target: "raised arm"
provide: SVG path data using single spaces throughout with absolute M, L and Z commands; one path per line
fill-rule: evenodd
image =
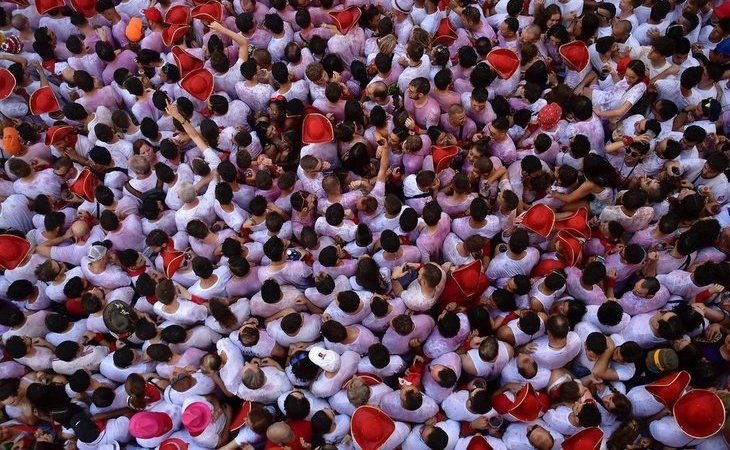
M 236 33 L 233 31 L 228 29 L 219 22 L 213 22 L 208 26 L 212 31 L 220 33 L 225 35 L 231 38 L 235 42 L 239 45 L 239 60 L 243 61 L 247 61 L 249 56 L 249 43 L 247 38 L 240 33 Z

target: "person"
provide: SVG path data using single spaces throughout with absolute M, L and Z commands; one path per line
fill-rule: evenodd
M 364 2 L 249 0 L 230 2 L 174 2 L 40 0 L 7 2 L 0 10 L 0 166 L 0 413 L 0 444 L 19 449 L 329 449 L 540 450 L 553 449 L 728 448 L 730 329 L 730 207 L 728 186 L 730 111 L 730 1 L 655 1 L 501 0 L 478 6 L 459 1 L 403 0 Z

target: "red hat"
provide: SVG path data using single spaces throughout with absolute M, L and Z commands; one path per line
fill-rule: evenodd
M 248 401 L 245 401 L 240 409 L 231 422 L 229 428 L 231 432 L 235 431 L 243 427 L 246 423 L 247 417 L 251 410 L 252 406 L 252 402 Z
M 51 11 L 61 8 L 65 6 L 65 0 L 36 0 L 35 5 L 36 10 L 39 15 L 43 15 Z
M 190 8 L 186 5 L 182 4 L 177 4 L 172 6 L 168 9 L 164 15 L 164 22 L 171 25 L 186 25 L 189 23 L 191 16 L 191 12 Z
M 493 450 L 493 448 L 482 435 L 474 435 L 469 442 L 465 450 Z
M 558 256 L 562 262 L 569 266 L 577 266 L 583 258 L 582 252 L 583 246 L 583 242 L 566 231 L 561 229 L 557 234 Z
M 53 90 L 50 86 L 45 86 L 38 89 L 31 94 L 29 98 L 29 108 L 32 115 L 38 115 L 46 113 L 51 113 L 59 111 L 61 108 Z
M 319 144 L 332 142 L 334 138 L 334 131 L 331 121 L 325 116 L 318 113 L 312 113 L 305 116 L 302 123 L 302 142 L 305 144 Z
M 545 204 L 535 204 L 527 211 L 522 216 L 522 225 L 529 230 L 543 237 L 547 237 L 552 232 L 555 221 L 555 212 Z
M 555 220 L 555 228 L 558 230 L 563 230 L 576 237 L 586 240 L 590 239 L 591 235 L 591 229 L 588 223 L 588 211 L 586 207 L 581 207 L 575 211 L 575 213 L 568 217 L 560 220 Z
M 147 20 L 149 22 L 161 22 L 162 20 L 162 14 L 159 9 L 158 9 L 154 7 L 152 7 L 142 10 L 142 12 L 144 16 Z
M 206 23 L 215 22 L 221 22 L 223 15 L 223 7 L 221 3 L 217 1 L 211 1 L 194 7 L 191 13 L 191 18 L 198 19 Z
M 357 408 L 354 412 L 351 418 L 351 432 L 353 440 L 361 450 L 378 450 L 388 440 L 395 430 L 395 425 L 392 419 L 378 408 L 373 406 L 365 405 Z
M 129 427 L 129 432 L 133 437 L 143 439 L 150 439 L 159 437 L 164 435 L 172 430 L 173 424 L 169 415 L 163 412 L 147 411 L 137 412 L 130 420 Z
M 14 90 L 16 86 L 16 80 L 13 74 L 8 70 L 4 68 L 0 68 L 0 100 L 3 100 L 11 95 Z
M 19 266 L 22 261 L 26 258 L 31 251 L 31 245 L 26 239 L 10 234 L 0 234 L 0 267 L 7 270 L 12 270 Z
M 173 46 L 171 50 L 175 63 L 179 70 L 181 78 L 183 78 L 189 73 L 197 69 L 200 69 L 204 67 L 203 61 L 197 58 L 188 52 L 183 48 L 179 46 Z
M 601 446 L 602 440 L 603 442 L 604 433 L 599 427 L 592 427 L 591 428 L 587 428 L 580 431 L 564 441 L 561 448 L 564 450 L 598 450 Z
M 167 278 L 172 278 L 176 272 L 182 265 L 185 259 L 185 253 L 174 249 L 174 248 L 170 250 L 166 247 L 161 253 L 163 264 L 164 272 Z
M 537 121 L 541 128 L 547 130 L 552 128 L 557 125 L 562 116 L 562 108 L 556 103 L 550 103 L 539 111 L 537 117 Z
M 691 377 L 689 373 L 685 371 L 681 371 L 668 374 L 660 379 L 647 385 L 646 390 L 653 395 L 655 399 L 666 407 L 671 409 L 684 392 L 684 391 L 691 381 Z
M 441 20 L 435 33 L 432 39 L 432 44 L 435 45 L 443 44 L 448 46 L 454 43 L 458 37 L 453 25 L 447 16 Z
M 159 446 L 159 450 L 187 450 L 189 446 L 185 441 L 179 438 L 168 438 L 162 442 Z
M 96 0 L 70 0 L 71 5 L 73 9 L 82 14 L 87 19 L 95 16 L 97 13 L 95 5 L 96 5 Z
M 99 184 L 99 180 L 88 168 L 84 168 L 79 175 L 76 181 L 69 186 L 69 190 L 73 193 L 87 201 L 92 202 L 95 198 L 94 191 Z
M 679 427 L 685 434 L 694 439 L 704 439 L 713 435 L 723 428 L 726 416 L 726 412 L 721 399 L 713 392 L 707 390 L 697 389 L 688 392 L 676 401 L 673 407 L 673 414 Z
M 514 402 L 508 412 L 510 414 L 517 420 L 525 422 L 531 422 L 539 417 L 543 409 L 543 404 L 539 396 L 530 383 L 527 383 L 516 395 Z
M 730 18 L 730 1 L 726 2 L 725 2 L 718 6 L 714 8 L 714 14 L 720 19 Z
M 432 156 L 434 168 L 435 172 L 438 173 L 450 166 L 450 165 L 458 154 L 458 147 L 454 146 L 432 146 Z
M 186 407 L 182 414 L 182 422 L 185 427 L 192 436 L 198 436 L 205 430 L 212 421 L 212 408 L 208 404 L 201 402 L 193 402 Z
M 180 82 L 181 87 L 195 98 L 202 101 L 207 101 L 212 93 L 214 88 L 214 81 L 213 76 L 207 69 L 201 68 L 188 73 Z
M 54 145 L 74 133 L 73 127 L 69 125 L 59 125 L 57 126 L 53 126 L 46 130 L 45 143 L 46 146 Z
M 347 389 L 352 381 L 356 378 L 360 378 L 367 386 L 374 386 L 378 385 L 382 383 L 382 379 L 376 375 L 365 373 L 358 373 L 348 380 L 342 387 L 343 391 Z
M 357 23 L 361 16 L 361 10 L 356 6 L 352 6 L 344 10 L 329 12 L 330 17 L 333 19 L 335 25 L 340 33 L 344 35 L 348 33 Z
M 580 72 L 586 68 L 590 60 L 590 56 L 586 44 L 582 41 L 572 41 L 559 47 L 559 53 L 568 68 L 577 72 Z
M 619 60 L 617 64 L 617 73 L 622 76 L 625 74 L 627 67 L 628 69 L 628 65 L 632 60 L 632 58 L 627 56 Z
M 556 270 L 561 270 L 565 268 L 566 264 L 559 260 L 555 259 L 542 259 L 533 268 L 531 272 L 531 277 L 541 277 L 546 276 Z
M 511 78 L 519 68 L 520 61 L 516 53 L 511 50 L 503 48 L 497 48 L 488 53 L 486 60 L 500 77 L 505 80 Z
M 180 39 L 187 33 L 190 28 L 190 25 L 181 25 L 173 24 L 163 30 L 162 35 L 162 40 L 164 45 L 168 46 L 172 45 Z
M 488 286 L 488 281 L 484 275 L 483 265 L 481 260 L 476 260 L 468 264 L 459 267 L 451 273 L 451 278 L 456 285 L 458 286 L 464 297 L 470 297 L 482 293 Z

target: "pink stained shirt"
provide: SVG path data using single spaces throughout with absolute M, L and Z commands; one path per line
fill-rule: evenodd
M 451 224 L 451 219 L 446 213 L 442 212 L 441 217 L 433 232 L 426 230 L 422 231 L 415 243 L 421 251 L 423 263 L 433 260 L 438 260 L 441 255 L 441 246 L 443 241 L 450 232 Z
M 404 104 L 406 110 L 414 120 L 419 127 L 424 130 L 431 126 L 436 126 L 439 124 L 441 113 L 441 109 L 438 102 L 433 97 L 428 97 L 426 104 L 420 107 L 416 106 L 413 100 L 406 96 Z
M 465 118 L 465 124 L 461 126 L 454 126 L 449 122 L 448 113 L 443 113 L 440 118 L 440 125 L 443 130 L 455 136 L 458 141 L 470 141 L 473 135 L 478 131 L 477 126 L 473 120 L 468 117 Z

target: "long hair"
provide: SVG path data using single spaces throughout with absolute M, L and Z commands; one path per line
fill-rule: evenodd
M 616 188 L 621 185 L 621 177 L 613 166 L 608 160 L 596 154 L 588 154 L 583 161 L 583 173 L 588 180 L 602 187 L 609 187 Z

